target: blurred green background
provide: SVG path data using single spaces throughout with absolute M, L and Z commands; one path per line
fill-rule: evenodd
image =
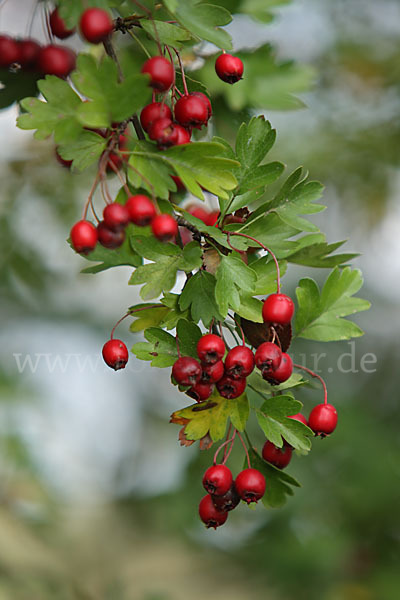
M 302 164 L 326 184 L 325 202 L 329 208 L 315 220 L 331 241 L 350 238 L 345 251 L 362 251 L 362 256 L 353 262 L 363 270 L 366 281 L 362 296 L 372 301 L 372 309 L 357 319 L 367 334 L 353 344 L 296 343 L 295 354 L 306 353 L 308 367 L 316 366 L 327 379 L 330 401 L 338 408 L 340 422 L 334 436 L 316 441 L 309 457 L 294 457 L 288 469 L 304 485 L 282 510 L 238 508 L 220 531 L 206 531 L 197 518 L 197 503 L 202 496 L 201 475 L 212 459 L 211 454 L 178 447 L 176 426 L 167 424 L 170 413 L 183 405 L 165 370 L 154 372 L 132 357 L 125 371 L 114 373 L 104 366 L 99 352 L 114 322 L 138 299 L 136 288 L 128 288 L 129 268 L 118 268 L 93 277 L 78 274 L 84 263 L 65 243 L 71 223 L 79 216 L 93 174 L 71 175 L 55 162 L 52 143 L 34 142 L 30 133 L 15 130 L 16 107 L 1 112 L 0 267 L 1 310 L 0 347 L 0 600 L 177 600 L 212 598 L 262 600 L 397 600 L 400 596 L 399 549 L 400 464 L 399 405 L 400 324 L 398 302 L 400 283 L 400 143 L 400 2 L 388 0 L 301 0 L 294 2 L 262 2 L 258 5 L 281 4 L 272 23 L 266 24 L 241 15 L 229 28 L 238 52 L 270 42 L 281 64 L 293 59 L 300 64 L 295 85 L 308 108 L 288 111 L 234 107 L 234 85 L 224 97 L 216 84 L 213 105 L 217 130 L 232 140 L 241 121 L 262 111 L 278 130 L 278 140 L 272 155 L 292 167 Z M 1 31 L 23 35 L 32 3 L 1 3 Z M 298 277 L 309 275 L 321 280 L 326 274 L 293 267 L 284 290 L 293 294 Z M 322 397 L 317 388 L 300 392 L 306 413 Z M 118 334 L 131 345 L 140 338 L 121 325 Z M 34 23 L 33 35 L 42 38 L 40 16 Z M 223 4 L 235 11 L 241 3 L 227 0 Z M 280 86 L 294 70 L 283 68 Z M 253 423 L 253 437 L 262 445 L 262 437 Z M 241 459 L 233 453 L 232 465 L 239 470 Z M 201 77 L 208 81 L 207 64 Z

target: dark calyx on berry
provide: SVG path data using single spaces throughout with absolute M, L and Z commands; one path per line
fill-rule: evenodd
M 240 503 L 240 498 L 236 490 L 235 484 L 233 482 L 230 488 L 223 496 L 212 495 L 212 500 L 214 505 L 216 509 L 223 512 L 227 512 L 232 510 Z

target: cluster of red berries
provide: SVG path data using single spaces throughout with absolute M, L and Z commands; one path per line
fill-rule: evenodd
M 230 469 L 224 464 L 215 464 L 206 470 L 203 477 L 203 485 L 208 493 L 201 500 L 199 506 L 199 515 L 201 519 L 205 524 L 207 528 L 211 527 L 215 529 L 225 523 L 228 516 L 228 512 L 232 510 L 239 504 L 240 500 L 244 501 L 248 504 L 256 502 L 262 498 L 265 492 L 266 486 L 265 478 L 257 469 L 251 468 L 247 468 L 240 472 L 234 480 Z
M 71 242 L 76 252 L 83 254 L 87 254 L 93 251 L 98 241 L 105 248 L 114 249 L 120 247 L 125 239 L 125 228 L 130 223 L 140 226 L 151 225 L 152 231 L 155 237 L 162 242 L 174 241 L 178 231 L 177 221 L 170 214 L 157 214 L 155 205 L 150 198 L 142 194 L 138 194 L 128 198 L 125 205 L 115 202 L 108 204 L 103 211 L 103 220 L 95 227 L 89 220 L 81 220 L 74 224 L 70 232 Z
M 184 387 L 187 394 L 198 402 L 202 402 L 208 399 L 211 395 L 215 386 L 222 397 L 229 399 L 236 398 L 244 392 L 246 385 L 246 377 L 250 375 L 255 365 L 253 352 L 245 345 L 237 346 L 228 351 L 224 362 L 223 359 L 226 350 L 224 341 L 217 335 L 210 333 L 202 336 L 197 344 L 197 354 L 200 361 L 188 356 L 178 357 L 172 368 L 172 376 L 176 383 Z

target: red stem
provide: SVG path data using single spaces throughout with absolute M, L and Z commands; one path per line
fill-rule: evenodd
M 227 232 L 229 231 L 221 231 L 228 236 L 228 243 L 231 247 L 233 249 L 238 252 L 242 252 L 231 245 L 229 241 L 230 236 L 233 235 L 244 237 L 253 241 L 258 244 L 266 251 L 270 254 L 273 259 L 275 263 L 277 274 L 277 293 L 280 293 L 280 271 L 278 262 L 274 253 L 268 248 L 259 241 L 253 237 L 239 232 Z
M 155 304 L 149 306 L 139 307 L 135 309 L 129 309 L 127 313 L 117 321 L 113 328 L 111 332 L 110 339 L 113 339 L 113 337 L 115 330 L 120 323 L 126 318 L 131 315 L 136 313 L 137 312 L 143 311 L 148 309 L 157 308 L 163 307 L 164 305 L 159 304 Z
M 217 450 L 214 455 L 213 464 L 216 465 L 217 463 L 217 457 L 220 450 L 228 444 L 233 440 L 234 440 L 236 434 L 236 430 L 235 430 L 232 437 L 221 444 Z
M 298 368 L 303 370 L 309 374 L 313 377 L 318 379 L 321 383 L 323 387 L 324 393 L 324 404 L 327 404 L 327 388 L 324 379 L 319 375 L 306 367 L 303 366 L 298 364 L 293 364 L 294 367 Z
M 234 316 L 230 318 L 232 318 L 233 319 L 240 331 L 242 339 L 242 345 L 245 346 L 245 339 L 244 332 L 240 324 Z
M 238 436 L 242 444 L 245 451 L 248 465 L 249 468 L 251 468 L 251 465 L 249 456 L 247 448 L 241 435 L 239 431 L 236 430 Z
M 181 57 L 178 51 L 174 48 L 173 48 L 177 56 L 181 71 L 183 87 L 184 87 L 184 92 L 186 96 L 189 94 L 187 86 L 186 81 L 183 64 L 182 63 Z

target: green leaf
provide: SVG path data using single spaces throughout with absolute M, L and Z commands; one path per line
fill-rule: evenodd
M 62 143 L 59 145 L 57 150 L 61 157 L 66 160 L 73 160 L 72 167 L 80 171 L 82 171 L 97 161 L 100 157 L 106 147 L 106 140 L 100 135 L 92 131 L 83 130 L 77 139 L 69 143 Z
M 82 104 L 80 97 L 65 80 L 55 76 L 47 75 L 46 78 L 38 81 L 38 87 L 46 101 L 39 100 L 35 98 L 26 98 L 20 102 L 26 112 L 18 117 L 17 124 L 21 129 L 36 129 L 35 136 L 36 139 L 44 139 L 54 133 L 56 143 L 63 141 L 67 142 L 75 139 L 82 129 L 81 125 L 78 121 L 76 115 L 77 108 Z
M 240 7 L 240 13 L 247 14 L 256 19 L 264 23 L 268 23 L 273 20 L 274 16 L 273 8 L 280 6 L 285 5 L 291 2 L 291 0 L 244 0 Z
M 258 299 L 254 297 L 243 292 L 240 292 L 240 304 L 239 308 L 236 312 L 240 316 L 253 322 L 259 323 L 263 323 L 262 311 L 263 303 Z
M 248 400 L 245 393 L 237 398 L 228 400 L 220 396 L 217 391 L 214 391 L 211 397 L 205 402 L 195 404 L 174 412 L 171 416 L 171 423 L 185 424 L 185 437 L 189 440 L 198 440 L 208 434 L 214 442 L 224 437 L 227 425 L 227 420 L 230 418 L 234 426 L 240 431 L 244 430 L 249 414 Z
M 192 39 L 190 32 L 175 24 L 172 24 L 157 20 L 151 21 L 143 19 L 141 21 L 141 25 L 148 35 L 157 41 L 157 38 L 163 44 L 179 48 L 183 44 L 181 43 Z M 157 31 L 157 36 L 155 36 L 155 28 Z
M 309 451 L 311 447 L 311 441 L 309 438 L 314 435 L 311 429 L 296 420 L 288 418 L 287 416 L 297 414 L 302 409 L 302 404 L 298 401 L 287 395 L 281 395 L 266 399 L 260 409 L 256 409 L 256 414 L 258 422 L 268 440 L 281 449 L 285 441 L 297 449 L 303 451 Z
M 344 241 L 329 244 L 324 240 L 324 236 L 320 234 L 310 234 L 307 236 L 303 236 L 299 241 L 299 248 L 287 257 L 287 261 L 297 264 L 317 268 L 332 268 L 343 264 L 350 261 L 358 256 L 358 253 L 347 253 L 328 256 L 346 242 Z M 316 243 L 308 243 L 314 239 Z M 320 241 L 321 237 L 323 241 Z
M 246 265 L 240 257 L 232 253 L 226 256 L 222 256 L 221 261 L 216 272 L 215 298 L 221 315 L 225 318 L 230 307 L 237 312 L 240 307 L 240 291 L 251 293 L 253 292 L 256 280 L 256 275 L 252 269 Z
M 221 6 L 210 4 L 201 3 L 197 0 L 176 0 L 173 2 L 170 0 L 166 4 L 168 9 L 174 14 L 176 18 L 185 28 L 199 39 L 208 41 L 223 49 L 230 50 L 232 47 L 230 35 L 219 27 L 229 24 L 232 18 L 229 12 Z
M 251 465 L 262 473 L 266 480 L 266 490 L 261 502 L 268 508 L 275 508 L 280 507 L 285 504 L 288 496 L 292 496 L 294 494 L 292 487 L 300 487 L 300 483 L 286 472 L 277 468 L 263 460 L 254 448 L 249 448 L 249 454 Z
M 190 307 L 192 317 L 195 322 L 202 320 L 203 324 L 208 328 L 213 318 L 219 321 L 224 319 L 219 312 L 215 299 L 215 290 L 216 280 L 211 274 L 203 270 L 199 271 L 187 281 L 184 287 L 179 301 L 179 305 L 182 310 L 186 310 Z
M 202 333 L 199 327 L 194 323 L 190 321 L 184 319 L 180 319 L 177 324 L 177 336 L 179 344 L 180 353 L 184 356 L 190 356 L 198 359 L 197 348 L 197 343 L 201 337 Z
M 130 331 L 135 332 L 139 332 L 151 327 L 159 326 L 163 321 L 170 310 L 166 307 L 160 306 L 156 307 L 152 304 L 138 304 L 129 308 L 129 311 L 134 311 L 136 309 L 142 309 L 137 312 L 131 312 L 131 316 L 135 319 L 130 326 Z
M 170 192 L 176 190 L 176 185 L 170 176 L 176 173 L 170 164 L 166 162 L 162 162 L 159 157 L 153 154 L 155 150 L 155 146 L 149 142 L 141 141 L 134 146 L 128 163 L 131 168 L 128 169 L 128 178 L 133 187 L 139 188 L 143 188 L 151 194 L 153 193 L 159 198 L 168 200 Z
M 38 94 L 37 83 L 37 79 L 42 76 L 35 72 L 31 73 L 25 70 L 22 70 L 15 73 L 10 71 L 7 69 L 0 69 L 0 80 L 1 84 L 0 95 L 0 109 L 5 108 L 18 101 L 29 96 L 32 97 Z
M 299 307 L 296 313 L 296 326 L 297 336 L 318 341 L 335 341 L 349 339 L 360 336 L 364 333 L 356 324 L 342 318 L 360 311 L 366 310 L 371 306 L 367 300 L 351 297 L 361 288 L 363 281 L 360 271 L 346 267 L 341 271 L 337 266 L 328 277 L 322 290 L 321 295 L 317 284 L 310 277 L 300 280 L 296 293 Z
M 162 304 L 169 308 L 169 312 L 164 319 L 162 325 L 168 329 L 174 329 L 180 319 L 191 320 L 190 309 L 182 310 L 180 309 L 179 304 L 180 294 L 174 294 L 167 292 L 161 300 Z
M 274 209 L 284 222 L 303 231 L 319 231 L 318 227 L 307 220 L 297 216 L 300 214 L 313 214 L 325 210 L 325 206 L 312 203 L 321 197 L 324 186 L 315 180 L 308 182 L 302 182 L 296 185 L 288 194 L 283 203 Z
M 113 250 L 106 248 L 99 244 L 97 244 L 94 250 L 89 255 L 82 255 L 86 260 L 98 263 L 98 264 L 86 268 L 82 270 L 82 273 L 86 273 L 95 274 L 113 267 L 120 266 L 132 266 L 136 267 L 140 265 L 142 261 L 141 257 L 133 250 L 129 242 L 129 237 L 128 235 L 124 242 L 120 247 Z
M 274 161 L 268 164 L 259 166 L 247 173 L 241 179 L 239 193 L 242 194 L 260 187 L 264 187 L 271 184 L 277 180 L 283 172 L 285 167 L 282 163 Z
M 178 355 L 175 337 L 161 329 L 156 327 L 151 327 L 144 332 L 144 337 L 149 342 L 139 342 L 132 347 L 132 351 L 140 360 L 151 361 L 151 366 L 162 368 L 172 366 L 177 359 Z
M 158 297 L 164 291 L 169 291 L 175 284 L 178 269 L 188 272 L 201 266 L 201 247 L 193 241 L 182 250 L 177 246 L 173 244 L 164 244 L 152 238 L 148 238 L 144 236 L 132 236 L 131 241 L 132 247 L 142 256 L 155 262 L 143 265 L 138 267 L 129 280 L 129 284 L 145 284 L 142 288 L 140 292 L 141 297 L 146 300 Z
M 257 278 L 254 290 L 254 295 L 267 295 L 276 291 L 277 281 L 277 272 L 274 260 L 266 261 L 265 257 L 261 257 L 250 265 L 252 269 L 256 274 Z M 287 267 L 287 261 L 278 261 L 281 278 L 286 273 Z
M 264 116 L 258 116 L 251 119 L 248 124 L 242 123 L 237 134 L 236 145 L 236 151 L 237 157 L 240 162 L 242 167 L 246 172 L 250 171 L 260 164 L 274 144 L 276 137 L 276 130 L 273 130 L 269 121 L 266 121 Z
M 101 8 L 104 10 L 109 10 L 109 0 L 60 0 L 57 4 L 61 17 L 65 20 L 68 27 L 71 28 L 77 25 L 83 12 L 86 8 L 93 7 Z

